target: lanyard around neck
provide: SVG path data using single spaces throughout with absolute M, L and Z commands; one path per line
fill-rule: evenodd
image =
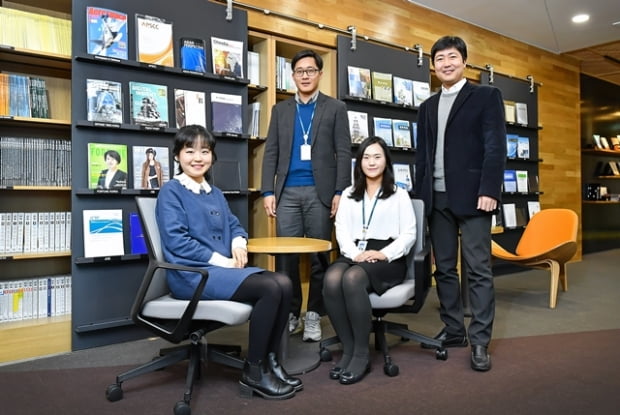
M 368 223 L 366 223 L 365 206 L 365 196 L 362 200 L 362 222 L 363 220 L 362 226 L 363 224 L 362 231 L 362 240 L 366 240 L 366 234 L 373 216 L 374 211 L 377 204 L 378 198 L 379 200 L 380 193 L 378 193 L 375 198 L 370 214 L 368 219 Z
M 304 144 L 307 145 L 308 143 L 308 139 L 316 107 L 316 101 L 313 105 L 312 113 L 311 115 L 307 130 L 304 125 L 301 117 L 299 103 L 296 103 L 297 109 L 297 113 L 300 124 L 300 125 L 302 129 Z

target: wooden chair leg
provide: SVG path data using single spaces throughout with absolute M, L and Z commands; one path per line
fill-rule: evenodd
M 550 288 L 549 307 L 553 310 L 556 306 L 558 287 L 560 270 L 560 266 L 558 262 L 553 260 L 547 261 L 548 265 L 549 263 L 551 276 L 550 283 Z
M 563 291 L 567 291 L 568 290 L 567 277 L 566 267 L 566 263 L 561 263 L 560 265 L 559 280 L 560 283 Z

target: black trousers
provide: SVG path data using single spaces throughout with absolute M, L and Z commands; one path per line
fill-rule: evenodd
M 435 277 L 440 305 L 440 318 L 445 323 L 447 333 L 458 335 L 468 334 L 471 345 L 487 345 L 491 340 L 493 322 L 495 313 L 495 296 L 491 263 L 491 215 L 469 216 L 457 216 L 448 208 L 446 193 L 435 191 L 432 210 L 430 214 L 429 227 L 436 268 Z M 472 317 L 466 331 L 457 264 L 459 255 L 459 236 L 461 251 L 469 287 L 469 299 Z

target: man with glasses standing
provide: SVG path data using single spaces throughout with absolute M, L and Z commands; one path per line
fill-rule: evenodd
M 319 92 L 319 82 L 322 76 L 323 59 L 313 50 L 302 50 L 295 55 L 291 62 L 293 80 L 297 88 L 296 95 L 273 106 L 265 147 L 262 169 L 262 191 L 265 211 L 268 216 L 276 218 L 276 235 L 286 237 L 306 237 L 331 240 L 333 221 L 339 204 L 341 191 L 351 184 L 351 144 L 346 106 L 342 102 Z M 321 341 L 320 317 L 324 312 L 322 301 L 322 280 L 329 263 L 327 253 L 312 254 L 310 283 L 307 310 L 304 320 L 303 341 Z M 299 268 L 299 255 L 288 254 L 276 256 L 276 269 L 285 273 L 292 279 L 294 292 L 289 318 L 289 333 L 297 332 L 302 328 L 300 319 L 302 296 Z

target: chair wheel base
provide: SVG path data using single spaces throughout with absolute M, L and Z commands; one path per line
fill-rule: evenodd
M 106 392 L 106 397 L 108 401 L 113 402 L 121 400 L 123 397 L 123 392 L 121 386 L 118 384 L 112 384 L 107 387 Z

